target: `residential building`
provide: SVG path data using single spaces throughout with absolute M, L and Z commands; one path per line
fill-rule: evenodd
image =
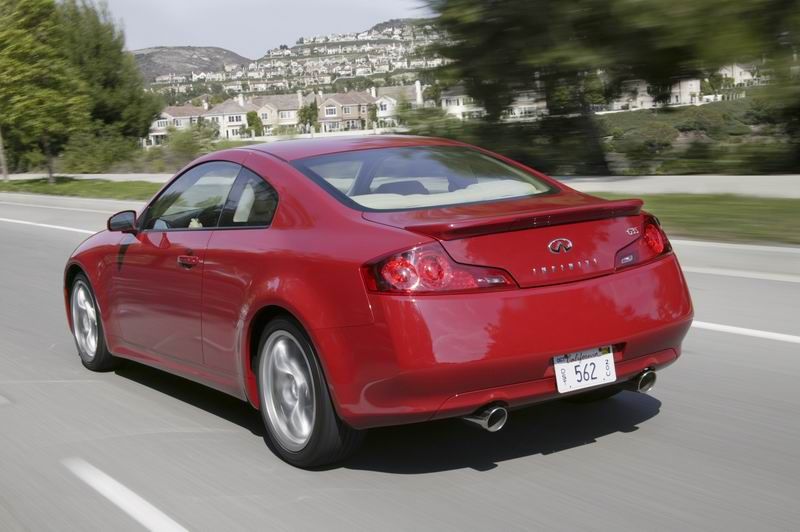
M 528 121 L 537 119 L 548 114 L 548 110 L 545 96 L 540 90 L 522 91 L 517 95 L 504 116 L 505 121 Z
M 204 112 L 202 116 L 203 119 L 217 125 L 219 132 L 219 137 L 225 139 L 237 139 L 245 136 L 244 131 L 247 126 L 247 113 L 251 111 L 257 111 L 258 107 L 251 102 L 245 101 L 244 96 L 241 94 L 236 98 L 223 102 Z
M 368 92 L 350 91 L 352 92 L 324 95 L 319 105 L 319 120 L 322 132 L 343 131 L 347 130 L 364 129 L 368 127 L 369 111 L 369 106 L 375 103 L 376 98 Z
M 298 115 L 299 111 L 302 107 L 320 99 L 318 96 L 312 93 L 304 96 L 300 90 L 295 94 L 288 94 L 261 96 L 253 97 L 250 102 L 257 108 L 257 112 L 261 120 L 265 127 L 265 134 L 272 134 L 275 128 L 284 127 L 296 127 L 298 124 Z
M 156 120 L 152 123 L 148 137 L 143 140 L 143 146 L 151 146 L 163 144 L 170 129 L 185 129 L 196 123 L 205 111 L 204 107 L 198 107 L 190 105 L 184 105 L 182 106 L 169 106 L 164 109 Z
M 723 76 L 732 79 L 735 87 L 749 86 L 759 84 L 758 69 L 755 65 L 745 64 L 733 64 L 722 67 L 718 72 Z
M 623 83 L 621 96 L 612 102 L 610 110 L 629 110 L 654 108 L 659 105 L 654 96 L 654 92 L 648 83 L 643 80 L 631 80 Z M 701 103 L 701 81 L 697 79 L 678 80 L 671 86 L 667 105 L 689 105 Z
M 397 117 L 400 106 L 406 104 L 413 108 L 424 107 L 423 85 L 417 80 L 414 85 L 378 87 L 374 87 L 370 89 L 370 93 L 375 99 L 376 111 L 378 127 L 394 127 L 399 125 Z
M 485 110 L 481 106 L 477 104 L 473 98 L 468 95 L 464 86 L 460 84 L 443 90 L 441 94 L 441 108 L 448 114 L 462 120 L 470 118 L 479 118 L 485 114 Z

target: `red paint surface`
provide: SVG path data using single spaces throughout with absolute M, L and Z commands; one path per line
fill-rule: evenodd
M 637 238 L 626 231 L 644 223 L 636 202 L 613 203 L 582 194 L 544 177 L 557 190 L 552 195 L 471 205 L 390 213 L 364 213 L 348 208 L 285 161 L 346 150 L 396 146 L 451 145 L 451 141 L 410 137 L 367 138 L 286 142 L 214 153 L 197 161 L 226 160 L 242 164 L 266 179 L 279 192 L 279 206 L 270 228 L 140 232 L 132 235 L 103 231 L 85 241 L 68 261 L 67 275 L 79 268 L 89 276 L 98 300 L 110 350 L 116 355 L 165 369 L 258 404 L 250 348 L 260 332 L 252 326 L 259 313 L 278 310 L 291 315 L 305 328 L 323 365 L 337 412 L 351 425 L 362 428 L 466 414 L 489 402 L 500 401 L 514 407 L 556 397 L 552 360 L 553 356 L 604 345 L 615 344 L 618 378 L 625 381 L 649 366 L 659 369 L 675 360 L 692 318 L 692 303 L 677 260 L 671 252 L 646 263 L 615 271 L 615 254 Z M 396 251 L 435 241 L 438 234 L 444 248 L 456 262 L 500 268 L 512 274 L 518 289 L 462 294 L 397 295 L 368 292 L 361 274 L 362 265 Z M 555 238 L 569 238 L 575 246 L 570 253 L 554 255 L 546 247 Z M 560 220 L 558 224 L 528 223 L 539 214 Z M 197 256 L 197 264 L 189 268 L 178 263 L 178 256 Z M 441 230 L 467 227 L 467 233 L 445 234 Z

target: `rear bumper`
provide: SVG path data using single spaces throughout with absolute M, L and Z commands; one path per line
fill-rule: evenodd
M 370 294 L 375 323 L 363 326 L 316 330 L 311 333 L 318 347 L 338 414 L 348 423 L 357 428 L 408 423 L 465 415 L 488 403 L 502 402 L 513 408 L 558 397 L 552 362 L 554 356 L 605 345 L 614 345 L 618 382 L 628 380 L 646 368 L 661 369 L 679 357 L 681 343 L 691 324 L 693 311 L 688 289 L 674 254 L 659 261 L 612 275 L 562 285 L 475 294 L 412 297 Z

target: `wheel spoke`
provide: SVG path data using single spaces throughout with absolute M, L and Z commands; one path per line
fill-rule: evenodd
M 275 366 L 274 367 L 280 372 L 290 376 L 295 375 L 289 359 L 287 340 L 282 339 L 275 344 L 272 354 Z
M 300 401 L 295 403 L 295 404 L 290 413 L 290 420 L 293 430 L 298 436 L 305 437 L 310 433 L 310 425 L 301 405 Z

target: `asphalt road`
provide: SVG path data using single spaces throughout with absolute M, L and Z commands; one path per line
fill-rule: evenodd
M 699 324 L 690 331 L 681 360 L 663 372 L 651 396 L 628 392 L 601 404 L 582 406 L 556 402 L 513 413 L 506 428 L 496 434 L 483 433 L 457 420 L 372 431 L 360 453 L 342 466 L 319 472 L 300 471 L 280 462 L 266 449 L 259 415 L 244 403 L 172 376 L 132 363 L 109 375 L 83 370 L 66 326 L 61 291 L 61 274 L 66 257 L 88 232 L 100 228 L 109 213 L 125 205 L 120 202 L 0 195 L 0 530 L 143 530 L 312 530 L 796 530 L 800 519 L 800 249 L 727 246 L 675 241 L 690 283 Z

